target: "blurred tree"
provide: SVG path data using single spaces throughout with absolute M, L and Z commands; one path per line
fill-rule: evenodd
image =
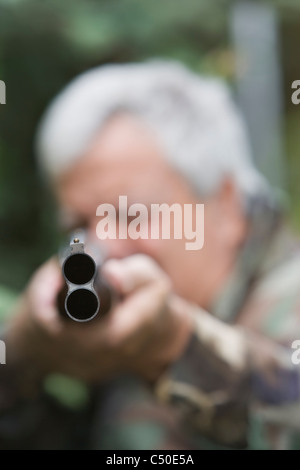
M 0 109 L 0 282 L 16 289 L 22 288 L 35 268 L 57 249 L 59 240 L 54 217 L 54 204 L 39 176 L 34 157 L 34 135 L 37 123 L 47 104 L 66 83 L 83 70 L 103 63 L 135 61 L 155 56 L 178 59 L 200 72 L 217 74 L 231 80 L 234 74 L 233 55 L 229 39 L 228 22 L 229 7 L 232 2 L 228 0 L 151 0 L 142 2 L 137 0 L 76 0 L 0 0 L 0 78 L 7 83 L 7 104 Z M 279 7 L 283 26 L 300 17 L 300 5 L 298 0 L 275 0 Z M 288 50 L 293 47 L 288 39 L 284 46 Z M 289 74 L 285 77 L 287 82 L 291 79 Z
M 189 0 L 183 5 L 182 0 L 167 0 L 163 6 L 156 0 L 152 2 L 140 2 L 136 0 L 116 1 L 73 0 L 57 1 L 26 0 L 10 2 L 0 1 L 0 77 L 7 83 L 7 102 L 0 115 L 0 239 L 0 282 L 18 289 L 22 288 L 32 271 L 47 257 L 56 251 L 58 241 L 54 217 L 54 205 L 38 175 L 33 150 L 35 129 L 42 112 L 52 97 L 71 79 L 83 70 L 103 63 L 133 61 L 156 55 L 178 58 L 200 70 L 202 58 L 205 69 L 212 69 L 212 62 L 205 63 L 204 52 L 214 51 L 223 40 L 226 29 L 222 7 L 210 6 L 205 1 Z

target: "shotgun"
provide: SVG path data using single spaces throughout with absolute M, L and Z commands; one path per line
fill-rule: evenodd
M 64 279 L 64 285 L 57 297 L 57 306 L 60 314 L 64 317 L 77 322 L 87 322 L 92 320 L 100 314 L 106 314 L 112 307 L 115 294 L 112 288 L 104 280 L 101 275 L 101 266 L 97 265 L 93 257 L 85 252 L 85 245 L 83 233 L 79 232 L 71 237 L 70 243 L 68 248 L 61 260 L 62 272 Z

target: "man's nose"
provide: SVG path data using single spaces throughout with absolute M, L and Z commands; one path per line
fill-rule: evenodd
M 122 239 L 114 239 L 98 240 L 99 243 L 103 244 L 103 248 L 105 252 L 107 258 L 117 258 L 121 259 L 139 252 L 138 248 L 138 244 L 133 240 L 128 238 L 124 240 Z
M 135 254 L 139 252 L 138 242 L 127 237 L 126 239 L 118 239 L 120 238 L 112 239 L 108 238 L 101 241 L 97 236 L 95 228 L 89 228 L 87 234 L 88 242 L 94 246 L 99 248 L 104 258 L 105 259 L 112 258 L 116 258 L 120 259 Z

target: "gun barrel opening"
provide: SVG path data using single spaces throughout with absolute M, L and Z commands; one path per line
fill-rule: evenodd
M 92 280 L 96 273 L 96 265 L 92 257 L 84 253 L 78 253 L 69 256 L 65 261 L 63 267 L 63 273 L 66 279 L 71 283 L 78 285 L 86 284 Z
M 83 322 L 91 320 L 96 316 L 99 310 L 100 304 L 99 300 L 96 294 L 91 290 L 84 288 L 80 288 L 73 291 L 68 295 L 66 299 L 65 306 L 66 311 L 70 318 L 74 320 L 79 322 Z

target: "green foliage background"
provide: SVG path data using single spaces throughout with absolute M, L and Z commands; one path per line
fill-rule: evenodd
M 179 59 L 198 72 L 218 74 L 232 82 L 233 76 L 232 48 L 229 37 L 229 19 L 233 0 L 74 0 L 0 0 L 0 78 L 7 84 L 7 104 L 0 108 L 0 284 L 19 290 L 23 288 L 34 269 L 57 250 L 59 238 L 56 227 L 53 202 L 39 176 L 34 157 L 34 135 L 37 123 L 48 102 L 71 79 L 83 70 L 103 63 L 135 61 L 155 56 Z M 271 3 L 277 7 L 280 20 L 281 53 L 284 83 L 285 111 L 283 118 L 287 159 L 289 192 L 291 204 L 293 224 L 300 229 L 300 187 L 298 183 L 300 161 L 299 114 L 300 108 L 291 105 L 291 81 L 300 78 L 299 52 L 300 48 L 300 0 L 278 0 Z

